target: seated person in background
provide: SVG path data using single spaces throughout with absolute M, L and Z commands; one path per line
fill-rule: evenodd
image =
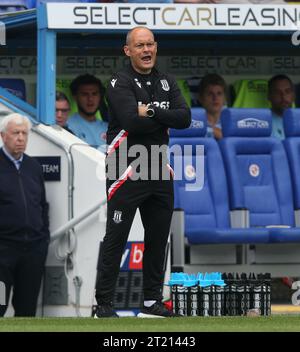
M 60 126 L 65 129 L 71 133 L 74 133 L 68 128 L 67 119 L 68 121 L 68 116 L 70 112 L 70 104 L 68 99 L 64 93 L 57 91 L 56 94 L 56 106 L 55 104 L 56 112 L 56 124 Z
M 283 116 L 284 110 L 293 106 L 295 99 L 295 95 L 294 86 L 290 78 L 285 75 L 276 75 L 271 78 L 268 83 L 268 98 L 271 104 L 272 118 L 272 136 L 277 138 L 284 139 Z
M 223 78 L 217 74 L 208 74 L 201 79 L 198 90 L 199 94 L 199 101 L 202 107 L 206 110 L 207 116 L 207 124 L 208 124 L 206 136 L 211 137 L 218 139 L 222 138 L 222 133 L 221 129 L 220 118 L 221 112 L 226 102 L 226 93 L 227 89 L 226 84 Z
M 73 80 L 70 86 L 71 92 L 77 104 L 78 109 L 78 113 L 73 114 L 68 121 L 68 126 L 73 132 L 77 136 L 92 146 L 98 148 L 103 149 L 103 145 L 106 145 L 106 139 L 107 123 L 96 118 L 96 114 L 99 108 L 102 99 L 104 99 L 104 89 L 101 81 L 94 76 L 89 74 L 85 74 L 80 76 L 79 76 Z

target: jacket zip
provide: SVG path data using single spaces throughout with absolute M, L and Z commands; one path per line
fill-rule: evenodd
M 18 170 L 18 177 L 19 185 L 20 189 L 24 204 L 25 212 L 26 223 L 28 226 L 29 221 L 28 212 L 28 207 L 26 198 L 25 194 L 24 187 L 21 177 L 20 170 Z M 25 234 L 25 238 L 26 242 L 28 239 L 28 235 L 26 230 Z

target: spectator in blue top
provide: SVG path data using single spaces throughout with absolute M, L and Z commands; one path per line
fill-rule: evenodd
M 214 73 L 212 74 L 208 74 L 201 79 L 198 90 L 199 94 L 198 98 L 201 105 L 206 111 L 207 117 L 207 132 L 206 137 L 212 137 L 218 139 L 222 138 L 222 135 L 220 119 L 221 112 L 226 102 L 227 87 L 224 79 L 219 75 Z
M 272 118 L 272 136 L 277 138 L 284 139 L 285 138 L 283 124 L 283 116 L 284 110 L 292 107 L 294 103 L 295 99 L 295 93 L 294 86 L 292 82 L 288 76 L 284 75 L 276 75 L 271 78 L 268 83 L 268 98 L 271 104 Z
M 79 76 L 73 80 L 70 86 L 71 92 L 75 101 L 76 101 L 78 109 L 78 113 L 73 114 L 68 121 L 68 126 L 74 133 L 74 134 L 87 143 L 103 151 L 103 146 L 106 145 L 106 140 L 107 122 L 96 119 L 96 114 L 104 98 L 104 88 L 100 80 L 94 76 L 89 74 L 85 74 L 80 76 Z

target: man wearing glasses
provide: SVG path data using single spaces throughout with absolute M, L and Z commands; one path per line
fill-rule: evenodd
M 68 132 L 73 133 L 68 127 L 67 121 L 71 108 L 70 110 L 70 105 L 69 101 L 67 97 L 64 93 L 57 91 L 56 94 L 56 124 L 67 130 Z

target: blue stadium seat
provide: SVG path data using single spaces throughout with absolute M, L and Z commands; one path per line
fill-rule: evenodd
M 0 81 L 0 86 L 4 88 L 10 92 L 12 94 L 25 101 L 26 101 L 26 92 L 25 83 L 23 79 L 1 78 Z
M 36 7 L 36 0 L 25 0 L 26 5 L 28 9 L 31 9 Z
M 270 242 L 300 242 L 300 228 L 295 228 L 295 222 L 293 206 L 293 198 L 288 161 L 283 145 L 277 138 L 270 137 L 272 128 L 271 123 L 271 113 L 269 109 L 233 109 L 226 109 L 222 112 L 221 119 L 223 138 L 219 143 L 223 156 L 229 188 L 230 206 L 231 210 L 245 208 L 249 210 L 250 218 L 250 227 L 267 227 L 270 232 Z
M 283 122 L 285 133 L 286 138 L 283 142 L 287 153 L 290 169 L 293 189 L 294 201 L 294 209 L 299 211 L 300 207 L 300 177 L 299 179 L 300 171 L 300 109 L 287 109 L 284 114 L 283 118 Z
M 226 178 L 221 154 L 216 140 L 211 138 L 205 138 L 207 122 L 205 110 L 201 108 L 192 108 L 192 122 L 189 129 L 181 130 L 170 129 L 170 161 L 175 173 L 174 185 L 175 203 L 175 208 L 184 209 L 185 235 L 189 244 L 199 244 L 212 243 L 216 244 L 225 243 L 237 244 L 242 243 L 267 243 L 269 240 L 269 231 L 266 229 L 257 229 L 231 228 Z M 197 147 L 199 152 L 199 146 L 204 146 L 204 165 L 197 161 Z M 204 180 L 202 188 L 188 190 L 187 186 L 193 186 L 201 182 L 194 182 L 201 179 L 201 173 L 204 173 Z M 186 148 L 184 158 L 182 161 L 181 149 Z

